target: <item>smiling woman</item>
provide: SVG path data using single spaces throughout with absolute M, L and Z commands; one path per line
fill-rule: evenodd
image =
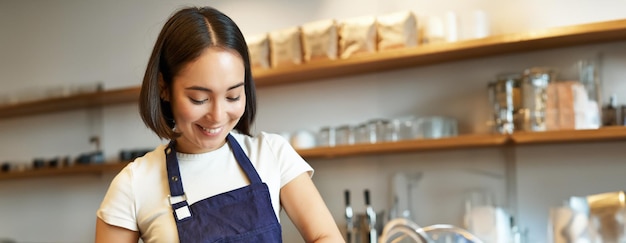
M 144 77 L 140 97 L 140 113 L 145 124 L 161 138 L 170 140 L 169 144 L 161 146 L 130 163 L 114 178 L 97 213 L 96 242 L 137 242 L 140 237 L 145 242 L 282 242 L 281 226 L 277 217 L 282 208 L 299 230 L 305 242 L 344 242 L 331 215 L 311 179 L 313 170 L 280 135 L 264 133 L 254 136 L 250 132 L 256 109 L 255 86 L 251 76 L 247 45 L 237 25 L 227 16 L 215 9 L 208 8 L 186 8 L 178 11 L 166 22 L 157 40 Z
M 241 57 L 237 53 L 219 48 L 212 47 L 205 50 L 200 57 L 191 62 L 176 75 L 170 87 L 162 83 L 164 100 L 171 103 L 175 124 L 175 128 L 181 135 L 177 140 L 180 152 L 197 154 L 212 151 L 222 146 L 225 142 L 226 135 L 235 127 L 245 110 L 246 98 L 244 84 L 244 67 Z

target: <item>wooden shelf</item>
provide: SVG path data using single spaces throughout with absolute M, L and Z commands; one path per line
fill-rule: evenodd
M 521 145 L 530 144 L 562 143 L 586 142 L 603 141 L 626 140 L 626 127 L 622 126 L 617 126 L 615 127 L 606 127 L 598 129 L 586 130 L 563 130 L 557 131 L 535 132 L 520 132 L 510 135 L 510 138 L 513 144 Z
M 360 144 L 349 146 L 325 147 L 298 150 L 299 154 L 306 159 L 344 157 L 351 156 L 408 152 L 429 151 L 447 149 L 459 149 L 485 147 L 498 147 L 507 145 L 518 146 L 534 144 L 546 144 L 607 141 L 616 141 L 621 140 L 626 141 L 626 126 L 618 126 L 605 128 L 589 130 L 569 130 L 538 132 L 517 132 L 509 135 L 499 134 L 471 135 L 462 135 L 455 137 L 439 139 L 425 139 L 373 144 Z
M 252 71 L 258 86 L 266 86 L 307 81 L 319 79 L 392 70 L 474 58 L 513 53 L 603 42 L 626 40 L 626 20 L 611 21 L 563 27 L 520 33 L 497 35 L 484 38 L 448 43 L 422 45 L 414 48 L 385 51 L 369 54 L 364 54 L 347 59 L 313 62 L 286 68 L 262 69 Z
M 509 136 L 496 134 L 492 135 L 463 135 L 455 137 L 436 139 L 429 139 L 411 140 L 395 142 L 388 142 L 373 144 L 359 144 L 347 146 L 325 147 L 298 150 L 299 154 L 306 159 L 317 158 L 323 158 L 342 157 L 363 155 L 384 154 L 406 152 L 429 151 L 435 150 L 450 149 L 472 148 L 479 147 L 494 147 L 504 145 L 507 141 Z
M 412 48 L 359 55 L 346 59 L 313 62 L 291 67 L 260 70 L 253 70 L 257 87 L 261 87 L 309 81 L 320 79 L 384 71 L 489 56 L 594 43 L 626 40 L 626 20 L 611 21 L 556 28 L 512 34 L 493 36 L 485 38 L 448 43 L 424 45 Z M 308 149 L 297 151 L 305 158 L 323 158 L 424 151 L 514 145 L 626 140 L 626 127 L 618 127 L 593 130 L 556 131 L 529 133 L 522 132 L 509 135 L 464 135 L 451 138 L 408 141 Z M 8 105 L 0 105 L 0 119 L 46 113 L 102 106 L 121 103 L 137 102 L 141 87 L 130 88 L 111 90 Z M 0 173 L 0 180 L 53 176 L 65 176 L 79 174 L 99 174 L 104 172 L 121 170 L 127 163 L 107 163 L 98 165 L 78 165 L 67 168 L 55 168 L 31 170 L 22 172 Z
M 138 101 L 140 89 L 140 87 L 134 87 L 130 88 L 96 92 L 48 99 L 0 106 L 0 119 L 5 118 L 24 116 L 36 114 L 48 113 L 92 107 L 116 104 L 121 103 L 134 102 Z
M 263 69 L 254 69 L 253 73 L 257 87 L 303 82 L 327 78 L 361 74 L 399 69 L 474 58 L 537 50 L 595 43 L 626 40 L 626 20 L 616 20 L 612 21 L 553 28 L 542 30 L 500 35 L 451 43 L 429 44 L 413 48 L 385 51 L 369 54 L 364 54 L 345 59 L 312 62 L 283 68 Z M 140 87 L 129 88 L 105 91 L 17 104 L 0 106 L 0 119 L 5 118 L 93 107 L 98 106 L 137 101 L 140 91 Z
M 369 155 L 382 155 L 386 154 L 429 151 L 490 147 L 496 148 L 506 146 L 519 146 L 535 144 L 548 144 L 582 142 L 615 141 L 621 140 L 626 142 L 626 127 L 621 126 L 591 130 L 573 130 L 538 132 L 520 132 L 509 135 L 497 134 L 469 135 L 438 139 L 426 139 L 379 143 L 375 144 L 360 144 L 348 146 L 324 147 L 298 150 L 299 154 L 306 159 L 329 158 Z M 4 180 L 74 175 L 85 174 L 100 174 L 106 172 L 119 172 L 127 163 L 114 162 L 101 164 L 83 165 L 77 165 L 66 168 L 55 168 L 35 169 L 19 172 L 0 173 L 0 181 Z
M 90 164 L 84 164 L 74 165 L 70 167 L 62 168 L 48 168 L 30 169 L 25 171 L 17 172 L 0 172 L 0 181 L 5 180 L 17 179 L 34 178 L 48 177 L 61 176 L 67 176 L 83 174 L 101 174 L 105 172 L 117 172 L 121 170 L 128 163 L 121 163 L 116 163 Z

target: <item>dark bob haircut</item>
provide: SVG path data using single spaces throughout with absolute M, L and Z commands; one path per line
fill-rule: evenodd
M 245 73 L 244 87 L 246 98 L 246 104 L 244 112 L 234 129 L 243 134 L 250 135 L 250 129 L 255 117 L 256 107 L 256 93 L 251 71 L 248 50 L 243 34 L 233 20 L 221 12 L 213 8 L 207 7 L 198 8 L 190 7 L 179 10 L 172 15 L 164 25 L 158 37 L 147 66 L 142 85 L 139 102 L 140 108 L 140 114 L 144 123 L 162 139 L 175 139 L 181 135 L 174 130 L 174 121 L 170 103 L 161 98 L 162 88 L 171 90 L 172 80 L 184 66 L 199 57 L 208 47 L 216 47 L 236 51 L 241 57 L 244 63 Z M 162 78 L 166 87 L 159 87 L 159 74 Z

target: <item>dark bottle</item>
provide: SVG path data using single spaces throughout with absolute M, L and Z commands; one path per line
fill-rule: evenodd
M 623 126 L 626 126 L 626 117 L 625 119 L 626 111 L 626 105 L 622 105 L 621 108 L 620 112 L 621 116 L 620 117 L 619 124 Z
M 345 209 L 346 229 L 346 239 L 347 243 L 352 243 L 353 241 L 352 239 L 354 235 L 355 231 L 354 223 L 353 216 L 354 218 L 353 210 L 350 203 L 350 191 L 346 189 L 344 193 L 345 197 Z
M 613 94 L 609 99 L 609 103 L 605 106 L 603 107 L 602 112 L 602 126 L 613 126 L 620 125 L 620 115 L 618 111 L 617 104 L 617 99 L 615 94 Z

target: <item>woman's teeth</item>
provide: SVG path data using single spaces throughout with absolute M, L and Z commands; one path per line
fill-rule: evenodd
M 209 129 L 202 127 L 203 130 L 211 134 L 213 134 L 217 133 L 221 131 L 221 128 Z

